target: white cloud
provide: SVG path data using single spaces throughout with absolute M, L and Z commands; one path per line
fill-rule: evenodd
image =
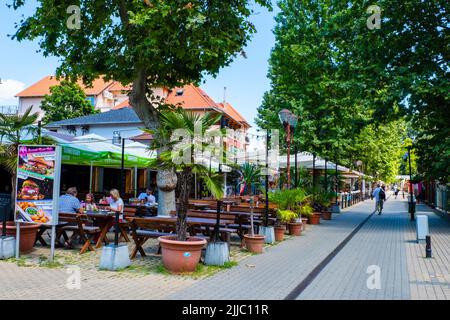
M 21 91 L 26 87 L 25 83 L 12 79 L 1 79 L 0 88 L 0 103 L 3 104 L 17 104 L 17 100 L 14 96 Z

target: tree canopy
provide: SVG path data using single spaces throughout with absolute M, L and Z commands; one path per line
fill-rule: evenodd
M 158 124 L 158 114 L 154 104 L 148 101 L 147 96 L 155 86 L 164 86 L 171 88 L 182 84 L 199 82 L 205 74 L 216 75 L 220 68 L 230 63 L 236 55 L 242 51 L 256 29 L 249 19 L 253 11 L 253 3 L 270 8 L 269 0 L 214 1 L 210 0 L 107 0 L 38 0 L 37 7 L 32 15 L 21 20 L 17 25 L 17 30 L 13 37 L 20 41 L 38 39 L 44 56 L 52 55 L 60 58 L 61 63 L 57 71 L 57 75 L 64 75 L 72 79 L 81 78 L 88 83 L 99 76 L 120 81 L 123 85 L 133 84 L 130 102 L 141 119 L 148 128 L 156 128 Z M 17 10 L 24 5 L 27 0 L 11 0 L 12 7 Z
M 281 0 L 279 4 L 281 11 L 277 16 L 275 30 L 276 42 L 271 55 L 269 74 L 272 84 L 271 90 L 265 94 L 263 102 L 258 111 L 257 124 L 263 127 L 280 126 L 277 116 L 279 109 L 288 108 L 299 116 L 299 127 L 296 134 L 296 140 L 301 149 L 317 153 L 326 157 L 336 158 L 342 163 L 352 165 L 352 156 L 361 156 L 370 169 L 372 174 L 384 172 L 380 178 L 388 178 L 392 176 L 391 168 L 400 167 L 397 157 L 403 141 L 408 137 L 416 138 L 413 146 L 418 156 L 419 169 L 439 176 L 443 181 L 448 180 L 448 171 L 441 174 L 443 168 L 450 165 L 448 132 L 449 114 L 449 27 L 450 5 L 448 1 L 437 0 L 422 2 L 411 0 L 402 1 L 382 0 L 377 2 L 381 19 L 379 28 L 368 28 L 368 21 L 371 17 L 367 10 L 372 3 L 368 1 L 294 0 Z M 389 153 L 386 157 L 393 162 L 378 161 L 379 167 L 372 161 L 377 155 L 367 153 L 368 146 L 376 146 Z M 405 121 L 412 119 L 410 130 L 403 128 Z M 384 150 L 386 143 L 396 147 L 391 150 Z M 382 135 L 373 135 L 368 130 L 386 133 Z
M 79 117 L 99 112 L 97 111 L 93 105 L 88 101 L 85 93 L 78 84 L 64 80 L 58 85 L 50 87 L 50 94 L 45 96 L 41 103 L 40 107 L 45 113 L 43 118 L 43 122 L 46 123 Z

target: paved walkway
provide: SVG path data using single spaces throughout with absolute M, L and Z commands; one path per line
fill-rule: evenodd
M 319 226 L 308 226 L 308 230 L 300 237 L 294 237 L 268 249 L 266 254 L 252 256 L 240 262 L 238 266 L 225 270 L 205 279 L 197 280 L 188 277 L 166 276 L 152 274 L 135 277 L 125 274 L 92 270 L 82 271 L 81 289 L 67 289 L 69 275 L 62 269 L 34 268 L 20 267 L 13 263 L 0 261 L 0 299 L 97 299 L 198 299 L 284 299 L 349 235 L 373 212 L 374 201 L 366 201 L 344 210 L 342 214 L 334 215 L 332 221 L 323 221 Z M 450 223 L 448 217 L 441 217 L 423 205 L 417 205 L 418 214 L 428 214 L 432 241 L 433 259 L 425 259 L 425 245 L 416 243 L 414 224 L 410 222 L 405 200 L 395 200 L 391 197 L 386 203 L 384 214 L 371 216 L 338 253 L 318 274 L 300 294 L 296 299 L 450 299 Z M 379 289 L 368 289 L 367 280 L 376 279 L 376 274 L 367 273 L 369 265 L 371 272 L 379 270 Z
M 332 261 L 323 270 L 305 291 L 297 299 L 446 299 L 450 299 L 450 225 L 448 217 L 442 218 L 422 204 L 417 207 L 417 214 L 424 214 L 428 216 L 433 250 L 433 259 L 425 259 L 425 243 L 416 243 L 415 223 L 410 221 L 405 200 L 396 200 L 392 198 L 385 203 L 385 209 L 382 215 L 374 215 Z M 367 280 L 372 280 L 375 268 L 379 268 L 380 280 L 379 288 L 368 289 Z
M 252 256 L 236 267 L 203 280 L 169 297 L 173 299 L 190 299 L 194 296 L 198 299 L 283 299 L 341 242 L 373 211 L 374 205 L 370 200 L 346 209 L 342 214 L 336 215 L 329 221 L 322 220 L 320 225 L 314 226 L 308 225 L 307 230 L 302 236 L 292 238 L 268 249 L 265 254 Z

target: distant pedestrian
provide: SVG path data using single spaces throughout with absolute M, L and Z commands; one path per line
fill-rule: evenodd
M 397 184 L 396 186 L 395 184 L 394 189 L 395 198 L 396 200 L 399 192 L 399 190 Z

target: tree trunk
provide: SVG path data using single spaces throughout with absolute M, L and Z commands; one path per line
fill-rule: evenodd
M 176 206 L 175 191 L 177 183 L 177 177 L 176 173 L 172 170 L 159 170 L 157 175 L 158 197 L 158 216 L 169 216 L 172 211 L 176 211 Z
M 159 121 L 158 112 L 154 104 L 148 100 L 147 95 L 148 92 L 147 87 L 147 77 L 146 70 L 141 70 L 133 83 L 132 91 L 130 92 L 129 99 L 131 105 L 138 116 L 144 124 L 147 129 L 157 130 L 159 127 Z M 177 180 L 176 173 L 172 170 L 167 171 L 159 170 L 157 175 L 158 197 L 159 195 L 158 204 L 158 216 L 169 216 L 171 211 L 176 211 L 175 191 Z M 163 150 L 159 150 L 158 155 L 161 151 Z
M 188 169 L 184 169 L 180 176 L 180 198 L 178 214 L 177 225 L 177 240 L 182 241 L 186 241 L 187 235 L 187 225 L 186 221 L 188 208 L 189 204 L 190 186 L 191 186 L 190 181 L 192 178 L 192 172 Z
M 15 214 L 15 210 L 16 194 L 16 176 L 14 175 L 12 175 L 11 182 L 12 189 L 11 194 L 11 209 L 13 213 L 14 214 Z M 11 217 L 8 218 L 11 219 Z

